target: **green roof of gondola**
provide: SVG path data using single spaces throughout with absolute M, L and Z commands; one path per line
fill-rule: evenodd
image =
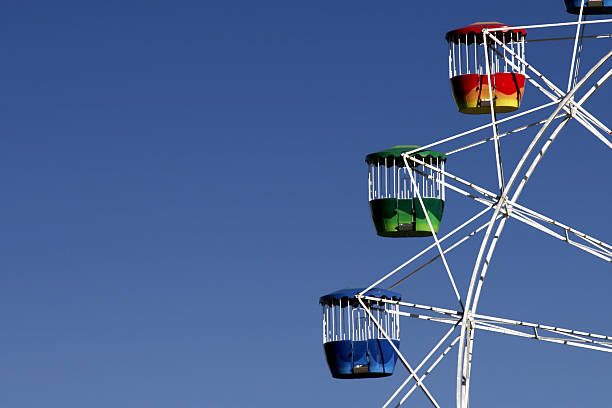
M 379 159 L 392 158 L 402 158 L 402 154 L 419 148 L 419 146 L 413 145 L 398 145 L 387 149 L 367 155 L 365 159 L 366 163 L 375 164 Z M 447 156 L 443 153 L 426 149 L 417 152 L 411 155 L 419 159 L 430 158 L 438 158 L 445 161 Z

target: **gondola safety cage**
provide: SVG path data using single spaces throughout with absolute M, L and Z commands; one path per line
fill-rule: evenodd
M 525 43 L 526 31 L 522 29 L 514 29 L 504 24 L 496 22 L 478 22 L 465 27 L 450 31 L 445 35 L 449 46 L 449 75 L 452 92 L 459 112 L 467 114 L 490 114 L 492 102 L 496 113 L 507 113 L 517 110 L 520 106 L 523 97 L 525 85 L 525 66 L 522 62 L 525 56 Z M 490 32 L 501 44 L 496 42 L 489 38 L 483 33 L 483 29 L 497 29 Z M 490 92 L 489 88 L 489 78 L 487 72 L 487 61 L 493 85 Z
M 443 216 L 445 196 L 444 171 L 446 156 L 442 153 L 427 149 L 418 150 L 420 146 L 410 145 L 398 145 L 385 150 L 369 154 L 365 158 L 368 169 L 368 195 L 371 215 L 377 234 L 384 237 L 415 237 L 432 236 L 432 231 L 437 233 Z M 412 179 L 406 165 L 402 153 L 416 152 L 410 155 L 417 161 L 407 160 L 412 174 Z M 426 211 L 430 221 L 427 220 Z
M 371 313 L 366 312 L 355 296 L 367 288 L 340 290 L 320 297 L 319 301 L 323 309 L 323 343 L 325 355 L 332 377 L 342 379 L 372 378 L 392 376 L 397 360 L 400 343 L 399 306 L 397 302 L 401 300 L 401 294 L 378 288 L 371 289 L 364 295 L 383 300 L 363 300 Z M 378 325 L 373 321 L 372 316 L 376 319 Z M 385 337 L 385 333 L 389 337 L 390 341 Z

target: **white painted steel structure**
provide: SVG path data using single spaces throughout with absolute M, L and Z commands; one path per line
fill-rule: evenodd
M 529 83 L 549 98 L 552 102 L 498 120 L 491 104 L 491 123 L 451 136 L 403 154 L 407 186 L 389 193 L 377 179 L 382 174 L 372 165 L 369 169 L 369 199 L 390 196 L 396 197 L 411 194 L 419 202 L 431 226 L 421 198 L 426 194 L 420 187 L 428 180 L 483 205 L 482 210 L 442 237 L 433 233 L 433 242 L 416 255 L 376 281 L 355 297 L 383 337 L 389 340 L 396 338 L 392 327 L 377 317 L 371 302 L 393 305 L 386 313 L 450 325 L 449 329 L 417 366 L 413 368 L 402 353 L 394 347 L 402 363 L 410 374 L 382 405 L 400 407 L 418 387 L 435 408 L 440 406 L 423 381 L 454 348 L 458 351 L 456 394 L 456 408 L 468 408 L 474 336 L 477 331 L 486 331 L 575 347 L 612 353 L 612 336 L 561 328 L 548 325 L 479 314 L 477 308 L 490 263 L 500 236 L 509 218 L 518 221 L 609 263 L 612 263 L 612 245 L 522 205 L 518 201 L 523 189 L 546 153 L 568 122 L 573 118 L 602 143 L 602 147 L 612 149 L 612 130 L 582 106 L 612 75 L 612 51 L 606 53 L 582 78 L 577 77 L 584 38 L 611 38 L 609 34 L 583 36 L 585 24 L 597 24 L 606 27 L 612 26 L 612 19 L 585 21 L 581 11 L 576 22 L 545 24 L 509 28 L 534 29 L 552 27 L 576 27 L 575 36 L 515 42 L 508 44 L 496 38 L 493 32 L 506 29 L 483 29 L 485 72 L 491 84 L 491 74 L 504 69 L 524 73 Z M 439 163 L 425 162 L 414 156 L 416 152 L 443 144 L 489 128 L 493 131 L 491 136 L 447 152 L 447 156 L 493 141 L 498 183 L 497 189 L 492 191 L 448 172 Z M 387 287 L 394 288 L 437 259 L 442 260 L 459 305 L 457 310 L 364 296 L 367 291 L 382 284 Z M 571 38 L 574 42 L 567 87 L 563 91 L 528 62 L 525 57 L 525 42 L 553 41 Z M 483 236 L 474 264 L 467 293 L 464 297 L 460 296 L 452 270 L 444 255 L 483 231 Z M 519 162 L 513 169 L 509 178 L 504 177 L 499 139 L 539 125 L 537 133 L 529 142 Z M 553 108 L 547 117 L 502 133 L 498 130 L 498 125 L 547 108 Z M 454 52 L 456 57 L 461 46 L 449 48 L 449 72 L 451 76 L 472 69 L 465 57 L 481 57 L 474 54 L 469 55 L 470 47 L 463 45 L 463 66 L 452 63 Z M 415 267 L 401 276 L 397 274 L 408 267 Z M 596 82 L 589 88 L 584 85 L 590 80 Z M 490 217 L 485 221 L 475 222 L 486 215 Z M 426 256 L 435 247 L 437 254 Z M 578 91 L 585 93 L 577 99 Z

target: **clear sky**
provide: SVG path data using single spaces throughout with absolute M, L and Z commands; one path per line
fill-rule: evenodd
M 559 0 L 510 2 L 474 0 L 460 2 L 352 1 L 104 1 L 6 1 L 1 6 L 0 127 L 1 243 L 0 306 L 0 407 L 18 408 L 379 406 L 407 375 L 402 367 L 389 379 L 347 381 L 331 379 L 322 350 L 319 296 L 340 288 L 368 285 L 425 247 L 430 239 L 387 239 L 376 236 L 368 212 L 365 154 L 397 144 L 424 144 L 487 122 L 488 118 L 458 114 L 448 84 L 445 32 L 478 21 L 500 21 L 515 25 L 575 20 Z M 491 265 L 479 312 L 611 334 L 611 265 L 516 222 L 509 222 Z M 472 406 L 549 407 L 606 406 L 610 399 L 612 355 L 490 334 L 476 336 L 472 391 Z M 609 150 L 576 123 L 570 123 L 550 150 L 522 195 L 521 203 L 610 243 L 611 239 Z M 456 304 L 441 263 L 435 263 L 396 289 L 409 301 L 455 308 Z M 488 144 L 448 158 L 448 170 L 494 190 L 496 184 L 492 145 Z M 527 58 L 564 89 L 567 80 L 572 43 L 529 43 Z M 445 326 L 410 319 L 402 321 L 402 352 L 416 364 L 444 332 Z M 456 353 L 449 355 L 427 383 L 443 406 L 454 406 Z M 464 295 L 480 238 L 476 238 L 447 257 Z M 449 192 L 441 232 L 446 232 L 480 210 L 479 205 Z M 508 175 L 536 129 L 502 139 L 504 161 Z M 609 125 L 611 89 L 608 83 L 584 106 Z M 581 74 L 611 47 L 610 39 L 585 43 Z M 525 88 L 524 108 L 547 102 L 532 85 Z M 570 29 L 530 31 L 528 38 L 574 35 Z M 551 110 L 515 123 L 516 126 L 545 118 Z M 420 392 L 409 406 L 428 406 Z M 610 27 L 587 28 L 587 33 L 610 33 Z M 465 143 L 491 135 L 483 131 Z M 439 147 L 446 152 L 459 144 Z

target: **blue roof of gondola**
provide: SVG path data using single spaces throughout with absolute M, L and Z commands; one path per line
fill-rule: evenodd
M 583 15 L 589 15 L 612 14 L 612 0 L 592 1 L 584 1 Z M 567 11 L 572 14 L 579 14 L 582 2 L 582 0 L 565 0 L 565 3 Z
M 320 297 L 319 303 L 326 305 L 337 304 L 341 301 L 352 299 L 356 301 L 355 296 L 367 288 L 354 288 L 352 289 L 342 289 L 337 291 Z M 365 293 L 366 296 L 396 300 L 401 300 L 401 294 L 391 291 L 379 288 L 374 288 Z

